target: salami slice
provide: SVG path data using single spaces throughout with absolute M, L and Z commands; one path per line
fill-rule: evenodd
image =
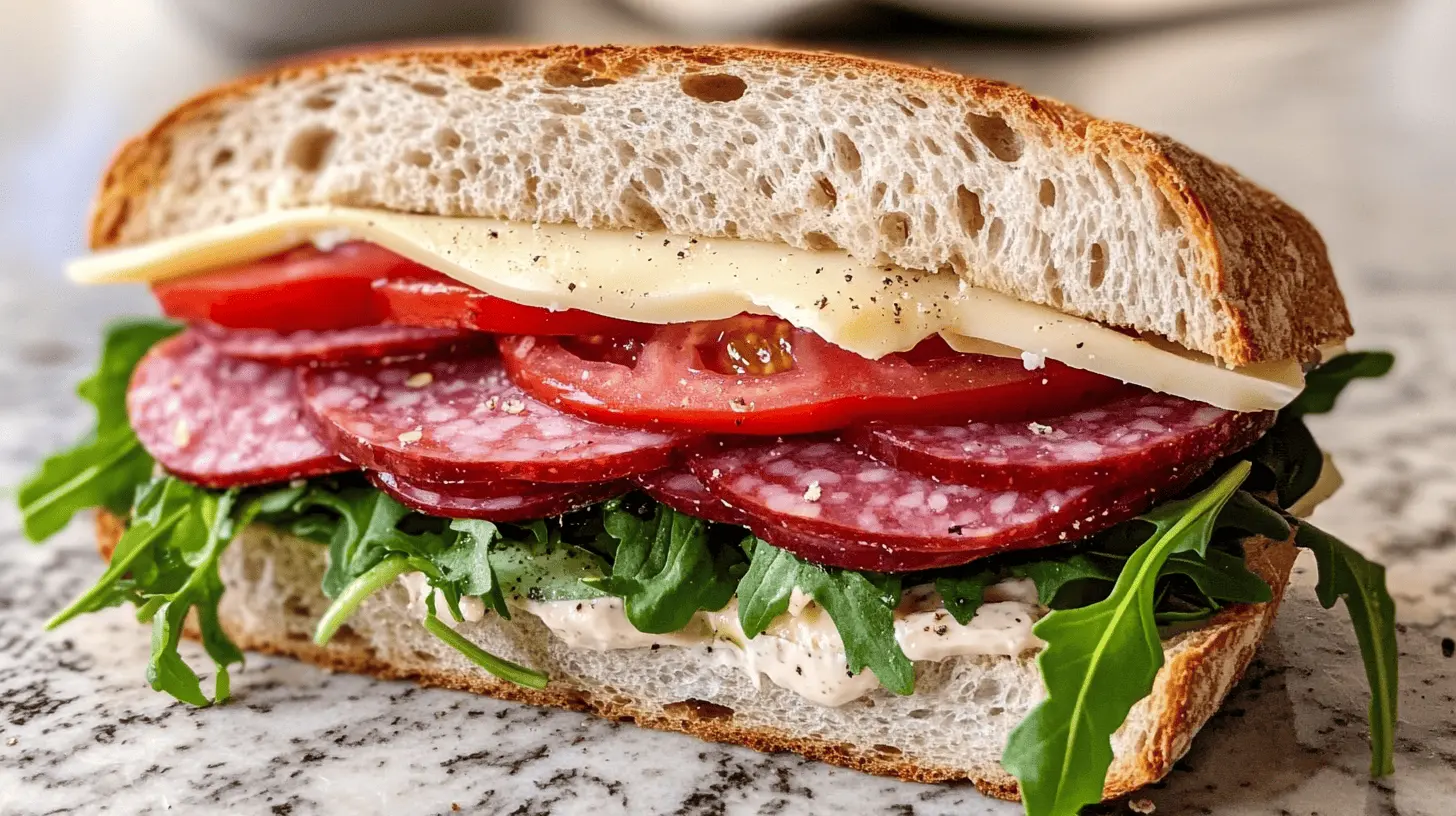
M 484 486 L 468 485 L 445 485 L 416 482 L 386 473 L 370 473 L 369 478 L 376 487 L 407 507 L 435 517 L 480 519 L 500 522 L 523 521 L 552 517 L 620 495 L 629 489 L 625 482 L 579 485 L 546 485 L 523 482 L 496 482 Z
M 599 483 L 659 469 L 670 464 L 687 437 L 671 433 L 615 428 L 568 415 L 534 400 L 511 383 L 497 357 L 471 357 L 353 369 L 310 369 L 299 371 L 305 401 L 322 437 L 343 455 L 367 469 L 395 474 L 406 479 L 441 482 L 513 479 L 555 483 Z
M 135 370 L 126 400 L 130 422 L 144 448 L 167 470 L 191 481 L 212 488 L 256 485 L 350 470 L 354 467 L 331 452 L 314 434 L 305 417 L 293 370 L 228 357 L 190 331 L 160 343 L 150 351 Z
M 392 362 L 462 349 L 483 348 L 492 342 L 491 335 L 454 329 L 382 325 L 326 331 L 304 331 L 282 333 L 261 329 L 230 329 L 200 322 L 193 327 L 201 337 L 228 356 L 283 365 L 339 366 L 357 363 Z
M 1165 394 L 1144 393 L 1091 409 L 1037 422 L 971 423 L 952 425 L 873 425 L 855 429 L 849 437 L 875 459 L 920 474 L 945 481 L 992 489 L 1026 489 L 1112 479 L 1123 483 L 1146 482 L 1151 474 L 1228 455 L 1252 444 L 1274 424 L 1274 412 L 1240 413 Z
M 958 564 L 1000 552 L 1080 539 L 1149 508 L 1158 492 L 1176 490 L 1198 473 L 1191 467 L 1174 477 L 1171 473 L 1153 486 L 1109 490 L 1094 483 L 1071 483 L 1054 488 L 995 490 L 939 482 L 874 460 L 843 441 L 811 438 L 702 451 L 690 460 L 691 468 L 713 494 L 749 516 L 749 528 L 764 539 L 816 561 L 845 568 L 902 571 Z
M 670 468 L 633 477 L 632 481 L 655 500 L 679 512 L 710 521 L 747 527 L 750 521 L 747 515 L 726 504 L 711 493 L 699 478 L 686 468 Z

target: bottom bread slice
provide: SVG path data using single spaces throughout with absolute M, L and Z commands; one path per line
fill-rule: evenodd
M 320 589 L 327 548 L 256 524 L 241 532 L 222 557 L 221 573 L 226 589 L 219 612 L 224 629 L 243 649 L 293 657 L 332 669 L 473 692 L 507 700 L 588 712 L 607 718 L 771 752 L 786 751 L 865 772 L 921 782 L 969 780 L 984 794 L 1015 801 L 1019 787 L 998 762 L 1009 733 L 1044 695 L 1032 652 L 1016 658 L 976 656 L 917 663 L 916 692 L 905 698 L 881 689 L 841 707 L 823 707 L 770 683 L 755 684 L 742 670 L 722 663 L 705 646 L 599 651 L 570 648 L 527 612 L 460 625 L 458 631 L 492 653 L 547 672 L 552 681 L 544 691 L 527 689 L 493 678 L 425 631 L 399 583 L 373 595 L 323 649 L 311 641 L 313 629 L 329 602 Z M 1113 739 L 1114 758 L 1103 796 L 1119 797 L 1165 776 L 1241 676 L 1275 617 L 1296 555 L 1294 544 L 1255 538 L 1244 543 L 1249 565 L 1275 589 L 1271 603 L 1229 607 L 1203 626 L 1164 641 L 1165 660 L 1151 695 L 1138 703 Z M 103 510 L 98 517 L 98 543 L 107 558 L 123 530 L 121 519 Z

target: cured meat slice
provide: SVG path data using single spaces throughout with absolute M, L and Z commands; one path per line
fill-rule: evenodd
M 134 372 L 127 397 L 128 416 L 142 446 L 167 470 L 190 481 L 213 488 L 256 485 L 350 470 L 354 467 L 336 455 L 313 433 L 304 413 L 293 370 L 225 356 L 190 331 L 160 343 L 149 352 Z
M 702 451 L 690 459 L 690 467 L 711 493 L 749 516 L 748 526 L 761 538 L 818 562 L 846 568 L 903 571 L 959 564 L 1000 552 L 1077 540 L 1135 515 L 1151 506 L 1156 492 L 1176 490 L 1198 474 L 1196 467 L 1132 489 L 1109 490 L 1090 482 L 1029 490 L 994 490 L 940 482 L 880 463 L 842 441 L 810 438 Z
M 940 480 L 992 489 L 1028 489 L 1111 480 L 1127 483 L 1146 483 L 1155 473 L 1225 456 L 1253 443 L 1274 424 L 1274 412 L 1240 413 L 1165 394 L 1143 393 L 1102 406 L 1038 422 L 967 423 L 951 425 L 871 425 L 855 429 L 849 437 L 873 457 L 885 463 Z
M 262 329 L 230 329 L 200 322 L 193 327 L 202 338 L 228 356 L 284 365 L 332 366 L 419 358 L 432 354 L 467 348 L 480 348 L 492 342 L 491 335 L 454 329 L 380 325 L 325 331 L 302 331 L 283 333 Z
M 305 402 L 322 436 L 341 454 L 365 468 L 410 479 L 436 482 L 518 480 L 557 483 L 599 483 L 659 469 L 671 463 L 678 448 L 689 438 L 671 433 L 617 428 L 570 416 L 530 398 L 507 378 L 498 357 L 480 356 L 354 369 L 308 369 L 299 371 Z
M 451 485 L 416 482 L 386 473 L 369 473 L 370 481 L 382 491 L 407 507 L 435 517 L 480 519 L 500 522 L 523 521 L 552 517 L 620 495 L 629 489 L 625 482 L 579 485 L 547 485 L 522 482 L 499 482 L 482 485 L 463 484 Z
M 699 478 L 686 468 L 670 468 L 633 477 L 632 481 L 652 498 L 677 511 L 710 521 L 748 527 L 749 517 L 713 495 Z

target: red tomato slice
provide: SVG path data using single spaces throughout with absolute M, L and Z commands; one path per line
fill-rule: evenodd
M 262 260 L 160 283 L 152 288 L 165 314 L 188 322 L 205 321 L 233 329 L 267 329 L 278 332 L 326 331 L 384 324 L 463 329 L 487 332 L 551 335 L 643 335 L 651 327 L 574 310 L 558 311 L 520 305 L 488 295 L 376 245 L 353 241 L 326 252 L 306 246 Z
M 444 328 L 464 328 L 493 333 L 523 333 L 522 325 L 532 327 L 528 333 L 553 336 L 596 335 L 646 336 L 654 326 L 615 319 L 578 310 L 553 311 L 543 308 L 523 305 L 489 295 L 438 273 L 430 272 L 431 277 L 395 277 L 376 283 L 375 293 L 384 303 L 391 322 L 405 325 Z
M 512 379 L 531 395 L 560 409 L 600 422 L 651 429 L 671 428 L 697 432 L 772 435 L 804 433 L 836 429 L 867 421 L 1002 421 L 1062 414 L 1124 392 L 1126 387 L 1115 380 L 1048 361 L 1044 368 L 1028 372 L 1020 360 L 951 352 L 934 338 L 912 353 L 870 361 L 778 319 L 745 316 L 727 320 L 660 327 L 647 342 L 512 336 L 500 338 L 502 356 Z
M 435 274 L 379 247 L 362 243 L 349 243 L 326 254 L 312 247 L 303 247 L 262 260 L 159 283 L 152 288 L 166 316 L 188 321 L 208 321 L 231 329 L 269 329 L 280 332 L 308 330 L 327 331 L 380 324 L 388 317 L 385 305 L 374 293 L 374 281 L 409 272 L 411 267 Z

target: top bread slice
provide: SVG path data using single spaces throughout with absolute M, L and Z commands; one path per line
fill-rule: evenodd
M 96 250 L 146 242 L 274 210 L 326 204 L 453 216 L 479 216 L 775 241 L 812 249 L 840 248 L 867 262 L 959 274 L 966 282 L 1104 323 L 1164 337 L 1230 365 L 1294 358 L 1314 360 L 1318 346 L 1342 341 L 1352 330 L 1320 236 L 1296 210 L 1233 171 L 1162 135 L 1100 119 L 1009 85 L 930 69 L 838 55 L 739 47 L 501 47 L 450 45 L 332 53 L 288 64 L 197 96 L 121 149 L 105 176 L 91 221 L 90 243 Z

